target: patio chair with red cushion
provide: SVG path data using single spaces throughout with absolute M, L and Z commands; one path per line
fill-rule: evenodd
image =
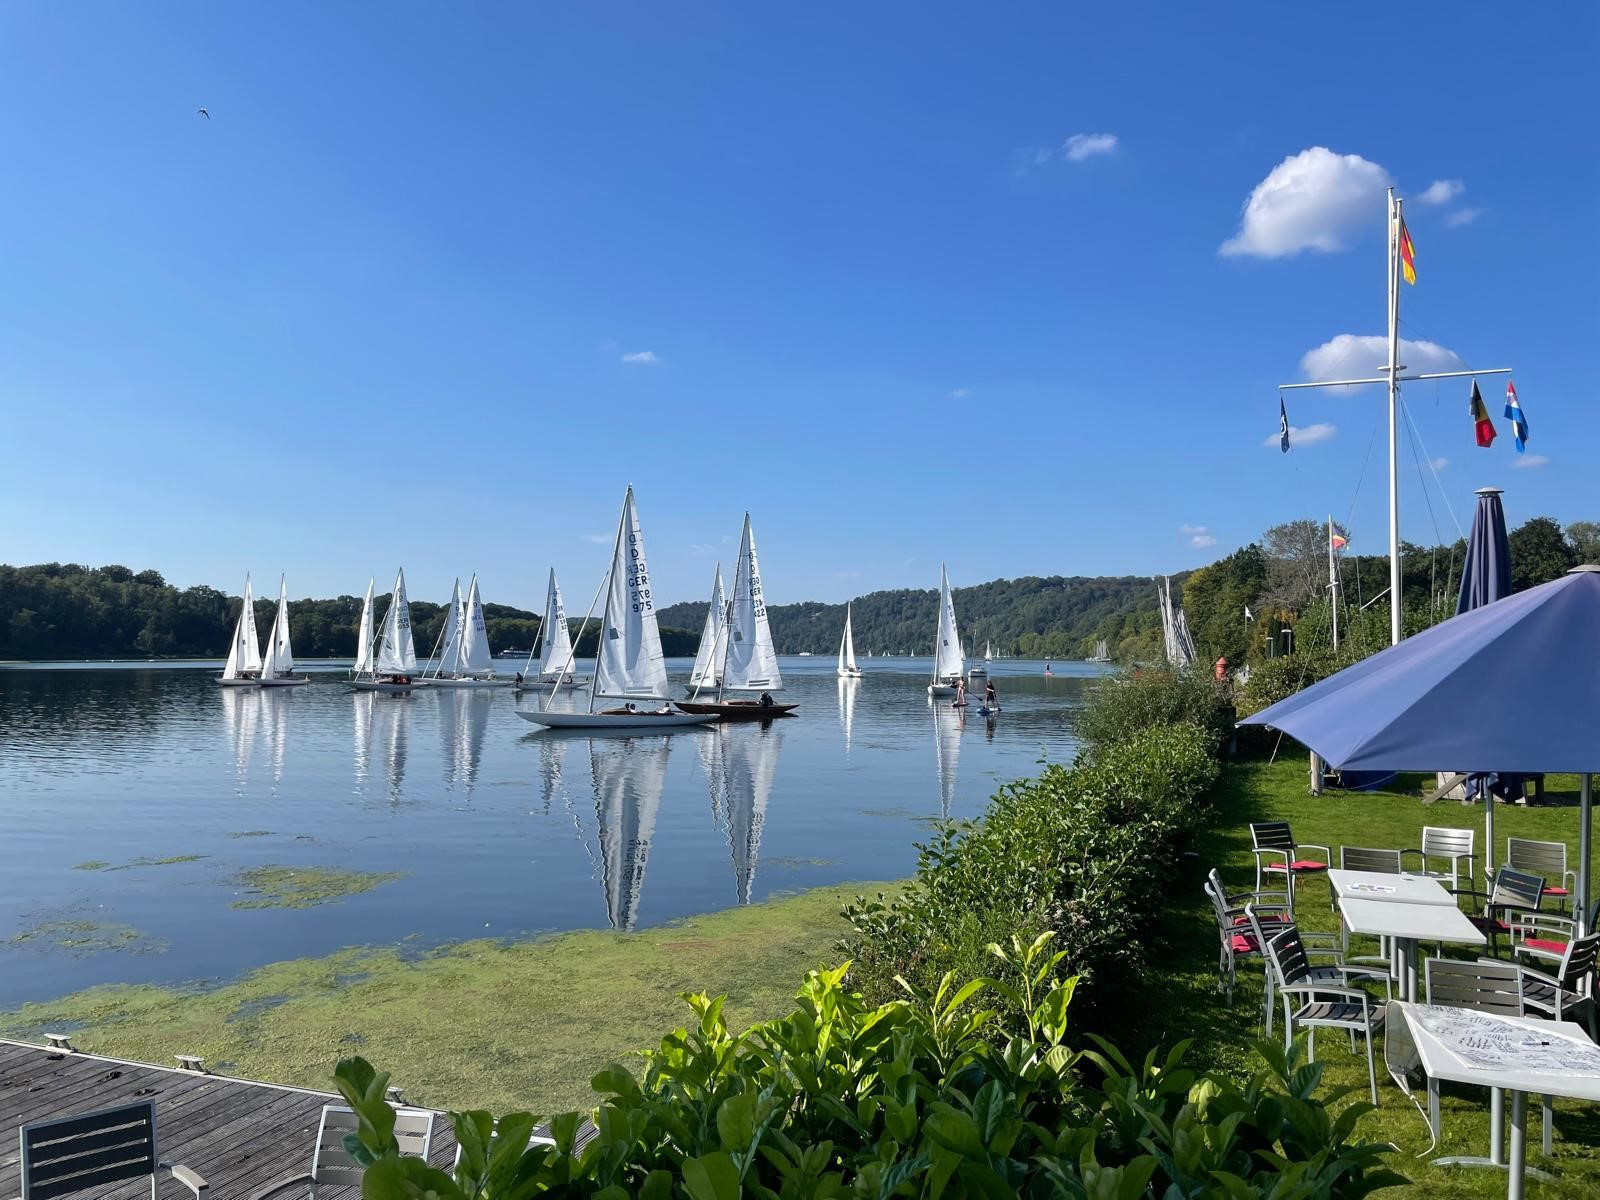
M 1572 916 L 1556 913 L 1533 912 L 1514 915 L 1512 923 L 1512 953 L 1517 956 L 1559 963 L 1566 955 L 1570 942 L 1578 933 L 1578 921 Z M 1592 934 L 1600 925 L 1600 900 L 1597 899 L 1585 929 Z
M 1487 935 L 1492 953 L 1498 955 L 1500 938 L 1504 937 L 1514 952 L 1516 945 L 1516 930 L 1529 915 L 1538 912 L 1545 890 L 1545 878 L 1502 865 L 1496 873 L 1488 896 L 1472 887 L 1449 889 L 1457 898 L 1466 897 L 1472 901 L 1472 910 L 1466 914 L 1474 926 Z
M 1600 1018 L 1597 1014 L 1597 962 L 1600 958 L 1600 932 L 1572 939 L 1553 974 L 1546 974 L 1527 967 L 1522 968 L 1522 998 L 1526 1009 L 1533 1014 L 1559 1021 L 1574 1019 L 1577 1014 L 1584 1014 L 1591 1038 L 1600 1038 Z
M 1265 873 L 1285 876 L 1290 911 L 1292 915 L 1296 881 L 1309 875 L 1325 874 L 1330 867 L 1332 859 L 1331 848 L 1322 845 L 1295 842 L 1289 822 L 1255 822 L 1250 825 L 1253 853 L 1256 865 L 1256 890 L 1260 892 Z M 1323 857 L 1320 861 L 1306 856 L 1306 851 L 1320 851 Z
M 1233 894 L 1227 892 L 1217 871 L 1214 867 L 1208 874 L 1204 889 L 1213 906 L 1219 938 L 1218 988 L 1226 993 L 1230 1007 L 1237 978 L 1238 960 L 1262 956 L 1264 946 L 1252 927 L 1248 910 L 1254 906 L 1259 923 L 1274 933 L 1291 925 L 1285 891 L 1267 891 Z
M 1505 864 L 1528 873 L 1544 877 L 1547 881 L 1542 894 L 1554 904 L 1565 906 L 1569 903 L 1576 885 L 1576 873 L 1567 867 L 1567 847 L 1566 843 L 1508 837 Z

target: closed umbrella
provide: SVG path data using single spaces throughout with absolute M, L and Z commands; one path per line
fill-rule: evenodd
M 1475 492 L 1478 498 L 1472 528 L 1468 541 L 1457 608 L 1457 615 L 1500 600 L 1511 594 L 1509 546 L 1499 488 L 1485 487 Z M 1484 850 L 1485 871 L 1492 878 L 1495 852 L 1494 816 L 1496 803 L 1485 780 L 1481 789 L 1484 800 L 1486 844 Z
M 1302 742 L 1338 769 L 1430 771 L 1445 762 L 1467 772 L 1565 772 L 1582 774 L 1577 902 L 1580 921 L 1590 900 L 1591 777 L 1600 760 L 1600 566 L 1578 567 L 1559 579 L 1459 615 L 1364 660 L 1240 722 L 1275 727 Z

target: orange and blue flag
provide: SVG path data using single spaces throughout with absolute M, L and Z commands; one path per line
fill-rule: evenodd
M 1508 380 L 1505 403 L 1504 414 L 1512 423 L 1517 453 L 1523 453 L 1529 436 L 1529 426 L 1520 404 L 1513 382 Z

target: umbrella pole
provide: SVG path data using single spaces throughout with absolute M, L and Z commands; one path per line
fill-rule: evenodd
M 1485 875 L 1488 887 L 1492 890 L 1494 875 L 1494 821 L 1495 799 L 1489 788 L 1487 778 L 1481 777 L 1480 789 L 1485 807 L 1485 821 L 1486 841 L 1484 858 L 1485 862 Z
M 1578 907 L 1574 914 L 1577 920 L 1580 936 L 1592 932 L 1587 926 L 1588 915 L 1592 901 L 1591 893 L 1592 791 L 1592 774 L 1586 773 L 1581 776 L 1580 791 L 1580 818 L 1577 887 Z

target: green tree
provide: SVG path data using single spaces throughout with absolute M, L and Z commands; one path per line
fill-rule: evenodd
M 1521 591 L 1558 578 L 1578 563 L 1577 554 L 1555 521 L 1547 517 L 1535 517 L 1528 520 L 1509 535 L 1512 585 L 1514 591 Z
M 1576 560 L 1575 565 L 1584 564 L 1600 565 L 1600 522 L 1588 521 L 1575 521 L 1566 526 L 1566 537 L 1574 553 Z

